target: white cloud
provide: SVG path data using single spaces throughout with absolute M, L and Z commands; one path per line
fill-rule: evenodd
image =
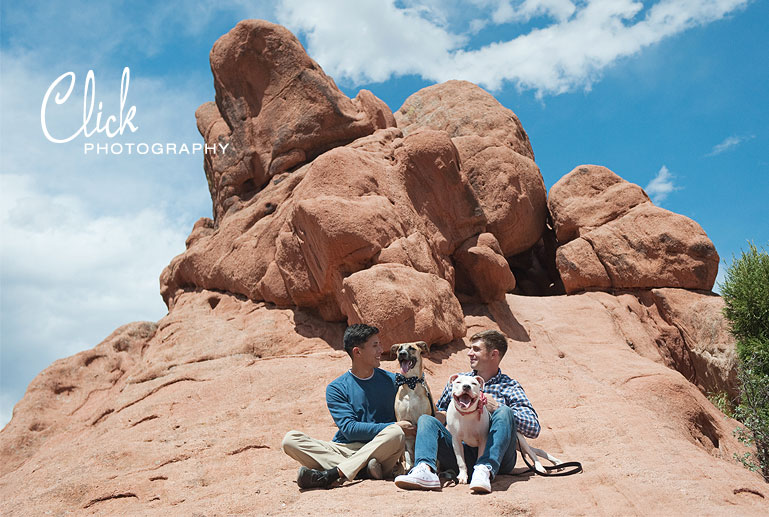
M 2 230 L 2 245 L 0 253 L 2 292 L 2 363 L 3 389 L 0 395 L 0 416 L 10 416 L 10 407 L 23 393 L 24 385 L 54 360 L 94 346 L 119 326 L 134 320 L 158 320 L 167 311 L 158 292 L 158 275 L 172 257 L 183 251 L 189 225 L 171 219 L 159 209 L 151 207 L 121 216 L 94 214 L 83 200 L 72 194 L 48 194 L 29 176 L 2 174 L 0 178 L 0 226 Z
M 306 34 L 309 53 L 335 78 L 356 83 L 377 82 L 399 75 L 417 74 L 430 81 L 465 79 L 497 91 L 506 81 L 521 88 L 534 89 L 540 95 L 561 93 L 580 88 L 589 88 L 600 76 L 601 72 L 621 58 L 636 54 L 644 48 L 692 27 L 712 22 L 746 5 L 749 0 L 662 0 L 646 9 L 642 3 L 632 0 L 589 0 L 577 3 L 564 0 L 473 2 L 471 6 L 482 11 L 483 17 L 474 12 L 462 31 L 448 29 L 456 24 L 439 20 L 408 4 L 402 9 L 392 1 L 361 2 L 357 0 L 338 0 L 330 3 L 284 0 L 277 9 L 278 20 L 294 31 Z M 555 21 L 543 28 L 534 28 L 523 34 L 510 34 L 508 39 L 473 49 L 467 46 L 471 41 L 468 36 L 485 25 L 527 20 L 535 16 L 544 16 Z M 466 18 L 467 14 L 447 7 L 449 13 L 457 12 Z
M 748 136 L 732 136 L 728 137 L 714 147 L 706 156 L 714 156 L 720 154 L 733 148 L 746 141 L 751 139 L 755 137 L 753 134 Z
M 644 189 L 650 197 L 654 204 L 660 205 L 672 191 L 680 189 L 673 183 L 673 176 L 665 165 L 662 165 L 656 176 L 650 181 Z
M 397 8 L 392 0 L 379 2 L 351 1 L 309 2 L 301 0 L 284 0 L 277 8 L 277 16 L 280 22 L 295 32 L 304 32 L 308 43 L 308 52 L 332 77 L 348 79 L 357 83 L 385 81 L 393 75 L 424 74 L 426 62 L 437 63 L 445 61 L 447 52 L 464 45 L 466 38 L 450 32 L 433 18 L 425 18 L 423 9 L 413 7 Z
M 527 0 L 514 2 L 511 0 L 500 0 L 492 15 L 492 20 L 498 24 L 510 22 L 514 21 L 519 22 L 525 22 L 535 17 L 540 16 L 549 17 L 558 21 L 563 21 L 568 19 L 576 10 L 575 4 L 569 0 Z
M 82 89 L 88 66 L 95 67 L 97 101 L 104 101 L 104 113 L 115 113 L 119 100 L 121 66 L 73 65 L 51 68 L 38 53 L 16 49 L 2 52 L 2 96 L 0 102 L 2 133 L 0 160 L 0 364 L 0 419 L 10 417 L 12 405 L 21 398 L 30 380 L 54 360 L 93 347 L 119 326 L 137 320 L 157 320 L 167 312 L 159 293 L 158 277 L 163 268 L 183 249 L 185 239 L 196 218 L 210 214 L 210 200 L 202 167 L 203 156 L 84 156 L 82 138 L 64 145 L 47 142 L 40 127 L 40 108 L 46 88 L 60 73 L 76 70 L 77 85 L 71 101 L 51 111 L 50 123 L 58 129 L 78 127 L 82 120 Z M 195 127 L 194 111 L 201 102 L 201 87 L 179 83 L 172 86 L 144 76 L 134 68 L 126 103 L 137 106 L 138 133 L 117 139 L 153 142 L 203 142 Z

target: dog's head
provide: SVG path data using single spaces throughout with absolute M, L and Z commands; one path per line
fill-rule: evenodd
M 423 341 L 409 343 L 395 344 L 391 347 L 391 356 L 394 356 L 398 361 L 401 369 L 401 373 L 405 376 L 419 376 L 422 372 L 422 355 L 427 355 L 428 351 L 428 345 Z
M 477 406 L 481 391 L 484 384 L 483 378 L 479 376 L 471 376 L 454 374 L 449 378 L 452 385 L 452 397 L 457 408 L 463 412 L 473 411 Z

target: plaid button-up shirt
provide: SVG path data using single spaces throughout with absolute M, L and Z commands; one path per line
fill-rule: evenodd
M 535 438 L 539 435 L 540 427 L 537 415 L 520 384 L 498 370 L 497 374 L 484 383 L 483 392 L 492 396 L 501 404 L 509 406 L 514 412 L 516 423 L 516 430 L 528 438 Z M 437 410 L 446 411 L 452 399 L 451 390 L 451 383 L 449 382 L 444 389 L 442 395 L 436 404 Z M 477 375 L 476 371 L 459 374 L 473 376 Z

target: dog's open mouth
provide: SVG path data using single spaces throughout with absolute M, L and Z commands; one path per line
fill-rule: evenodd
M 416 362 L 416 359 L 411 358 L 413 359 L 408 359 L 401 361 L 400 362 L 401 370 L 404 375 L 415 366 Z
M 467 410 L 473 403 L 476 399 L 471 396 L 471 395 L 467 393 L 463 393 L 458 396 L 454 395 L 453 397 L 458 408 L 462 410 Z

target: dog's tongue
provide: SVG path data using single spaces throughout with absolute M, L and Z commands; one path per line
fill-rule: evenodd
M 414 365 L 414 361 L 407 360 L 400 363 L 401 369 L 403 374 L 405 375 Z
M 461 407 L 461 409 L 467 409 L 471 404 L 473 400 L 471 396 L 467 394 L 462 394 L 458 399 L 458 401 Z

